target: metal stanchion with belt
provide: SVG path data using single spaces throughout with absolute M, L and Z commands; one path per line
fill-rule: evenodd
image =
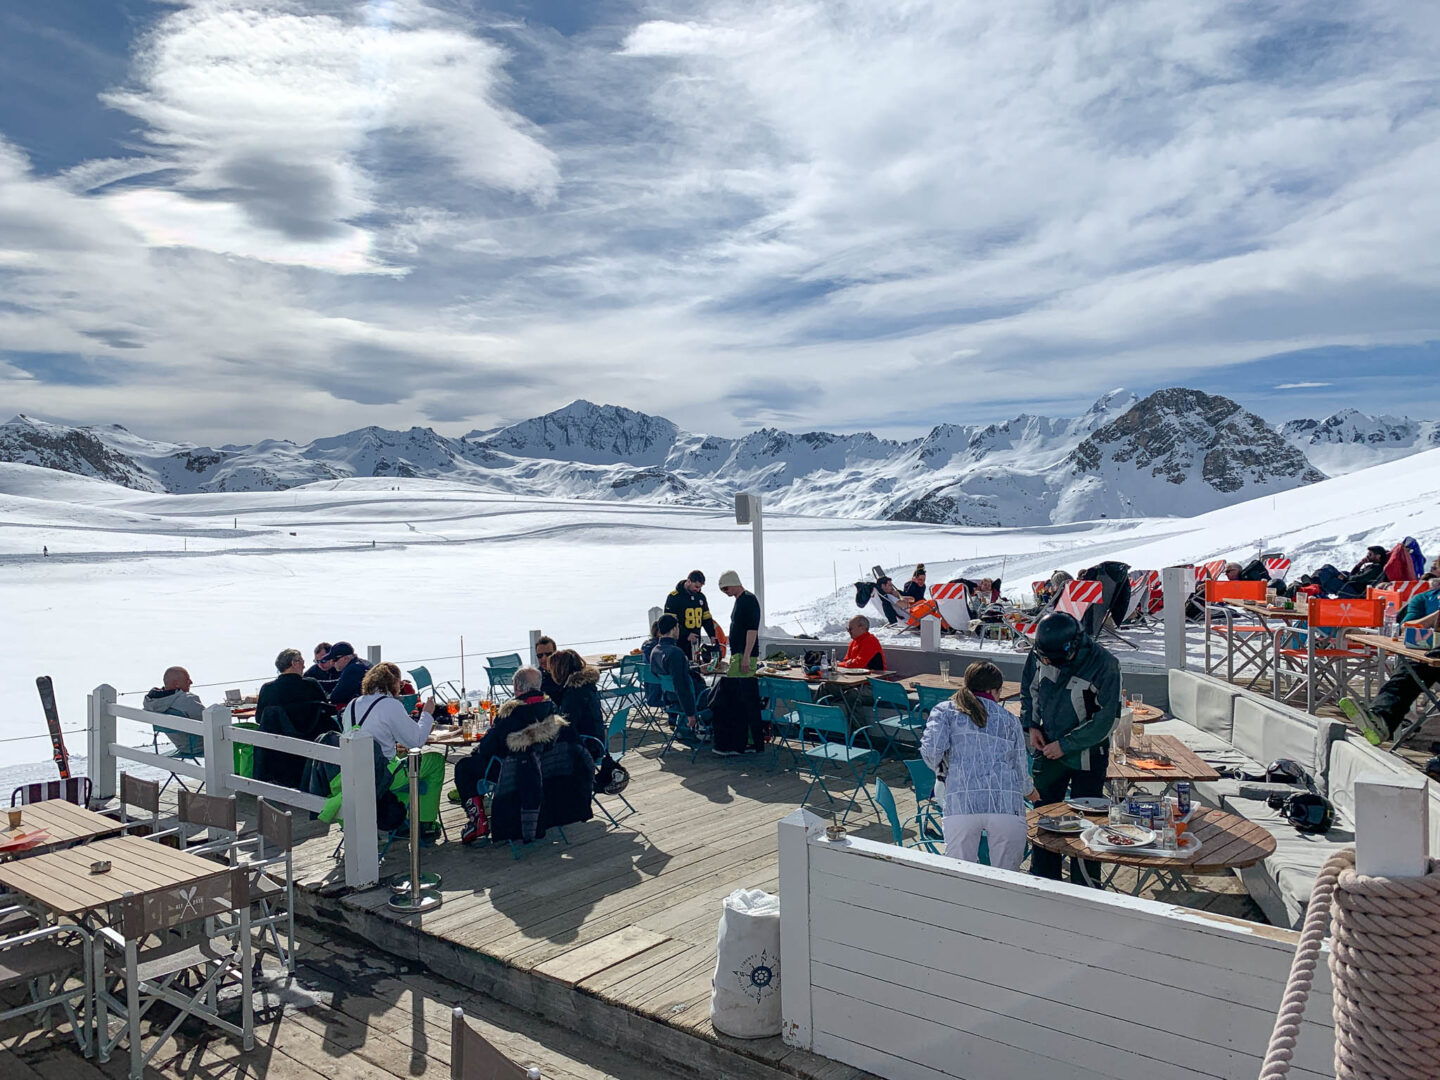
M 420 827 L 419 814 L 420 788 L 419 777 L 421 750 L 413 747 L 408 753 L 407 763 L 409 780 L 410 864 L 409 872 L 392 878 L 390 885 L 394 894 L 388 902 L 389 909 L 409 914 L 431 911 L 442 905 L 443 899 L 436 891 L 441 883 L 440 875 L 420 871 Z

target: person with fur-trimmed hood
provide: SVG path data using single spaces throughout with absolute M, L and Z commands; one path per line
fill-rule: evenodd
M 567 649 L 556 653 L 550 661 L 550 674 L 560 688 L 556 703 L 561 713 L 580 735 L 604 742 L 606 727 L 598 691 L 600 671 L 587 663 L 576 651 Z
M 488 834 L 495 840 L 519 839 L 528 841 L 543 836 L 546 826 L 590 819 L 594 760 L 582 745 L 577 731 L 559 714 L 556 705 L 541 692 L 541 672 L 534 667 L 521 667 L 513 679 L 514 697 L 500 708 L 495 722 L 473 751 L 456 763 L 454 777 L 468 821 L 460 840 L 467 845 Z M 519 759 L 518 768 L 501 768 L 501 777 L 492 802 L 492 822 L 488 821 L 478 790 L 493 760 Z

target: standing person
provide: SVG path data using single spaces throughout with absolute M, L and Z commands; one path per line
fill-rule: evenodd
M 332 643 L 320 642 L 313 651 L 313 664 L 304 672 L 304 676 L 317 682 L 328 696 L 332 693 L 335 685 L 339 681 L 340 674 L 332 662 L 325 659 L 326 655 L 332 647 Z
M 1017 717 L 1001 706 L 996 696 L 1005 681 L 1001 670 L 990 662 L 976 662 L 967 667 L 961 689 L 950 700 L 939 703 L 930 711 L 920 746 L 921 758 L 935 771 L 943 786 L 943 826 L 947 857 L 976 862 L 982 834 L 987 834 L 991 866 L 1018 871 L 1024 856 L 1027 835 L 1024 798 L 1035 795 L 1025 734 Z
M 902 594 L 917 602 L 925 600 L 926 596 L 926 566 L 922 563 L 916 566 L 911 578 L 902 589 Z
M 312 741 L 325 731 L 336 730 L 335 714 L 320 683 L 304 674 L 303 653 L 294 648 L 283 650 L 275 659 L 277 678 L 262 685 L 257 698 L 256 717 L 259 728 L 263 732 Z M 254 752 L 254 779 L 299 789 L 306 759 L 257 746 Z
M 326 652 L 325 657 L 339 673 L 335 684 L 330 693 L 330 702 L 340 711 L 362 693 L 362 686 L 365 675 L 370 669 L 370 664 L 356 655 L 350 643 L 340 640 Z
M 713 643 L 717 641 L 716 628 L 703 592 L 706 579 L 704 573 L 697 569 L 690 572 L 667 597 L 664 606 L 664 612 L 674 616 L 682 627 L 678 642 L 687 659 L 695 659 L 695 649 L 699 644 L 702 630 L 710 636 Z
M 554 678 L 550 671 L 550 662 L 557 653 L 558 647 L 554 639 L 548 636 L 542 636 L 536 639 L 534 648 L 537 666 L 541 674 L 541 692 L 554 703 L 559 705 L 564 689 L 563 685 Z
M 1108 739 L 1120 711 L 1120 671 L 1117 659 L 1085 633 L 1073 615 L 1054 611 L 1038 621 L 1034 645 L 1025 663 L 1021 686 L 1021 720 L 1033 753 L 1032 776 L 1040 804 L 1056 803 L 1070 797 L 1091 797 L 1103 794 L 1109 755 Z M 1062 856 L 1037 847 L 1033 850 L 1031 868 L 1035 876 L 1060 879 Z M 1092 881 L 1098 881 L 1099 864 L 1087 861 L 1085 869 Z M 1072 866 L 1071 881 L 1084 882 L 1076 867 Z
M 758 682 L 755 678 L 760 655 L 759 636 L 761 613 L 759 601 L 755 594 L 745 589 L 737 572 L 727 569 L 719 579 L 720 591 L 734 600 L 731 616 L 729 638 L 732 653 L 727 675 L 721 682 L 712 700 L 715 735 L 713 752 L 723 757 L 751 751 L 761 753 L 766 742 Z

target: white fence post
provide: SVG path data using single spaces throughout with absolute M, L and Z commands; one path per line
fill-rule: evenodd
M 809 915 L 809 838 L 821 834 L 823 821 L 801 807 L 778 822 L 779 891 L 780 895 L 782 1038 L 786 1044 L 807 1050 L 812 1047 L 812 984 Z
M 1165 567 L 1161 572 L 1162 581 L 1165 654 L 1167 669 L 1185 669 L 1187 665 L 1186 656 L 1186 630 L 1185 609 L 1189 594 L 1192 590 L 1191 578 L 1184 566 Z
M 529 633 L 529 665 L 538 667 L 538 659 L 536 651 L 538 639 L 543 635 L 541 630 L 531 630 Z
M 1405 776 L 1372 772 L 1358 776 L 1354 786 L 1356 832 L 1356 872 L 1361 875 L 1396 878 L 1419 877 L 1426 875 L 1429 844 L 1429 817 L 1427 780 L 1418 773 Z
M 103 684 L 94 689 L 88 699 L 89 714 L 87 736 L 87 772 L 92 784 L 92 799 L 98 804 L 114 798 L 117 782 L 117 763 L 110 746 L 116 741 L 116 719 L 109 709 L 119 698 L 114 686 Z
M 938 651 L 940 647 L 940 636 L 941 620 L 934 616 L 926 616 L 920 619 L 920 647 L 923 651 L 930 652 Z
M 234 753 L 233 744 L 229 738 L 232 715 L 228 707 L 221 705 L 212 705 L 205 709 L 202 717 L 204 750 L 205 783 L 207 793 L 221 798 L 230 793 L 231 787 L 228 779 L 234 772 Z
M 341 774 L 342 796 L 342 817 L 345 836 L 345 883 L 353 887 L 373 884 L 379 880 L 375 786 L 375 760 L 374 741 L 372 737 L 353 729 L 341 734 L 340 741 L 342 756 Z

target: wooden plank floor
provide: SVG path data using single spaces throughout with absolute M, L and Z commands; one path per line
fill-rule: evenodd
M 660 760 L 655 735 L 637 748 L 632 727 L 632 748 L 623 760 L 633 777 L 625 796 L 637 809 L 616 827 L 601 819 L 567 828 L 568 845 L 554 838 L 533 846 L 516 862 L 507 846 L 462 847 L 457 841 L 464 814 L 446 799 L 441 811 L 452 840 L 424 850 L 423 867 L 442 876 L 445 904 L 431 915 L 404 917 L 387 910 L 387 889 L 372 889 L 323 901 L 347 909 L 347 925 L 359 930 L 365 916 L 402 926 L 456 949 L 552 980 L 613 1005 L 708 1040 L 743 1048 L 743 1053 L 801 1075 L 821 1075 L 824 1059 L 801 1060 L 779 1040 L 729 1041 L 713 1032 L 708 1011 L 721 900 L 737 887 L 778 890 L 776 825 L 805 795 L 806 783 L 794 770 L 770 770 L 770 755 L 721 758 L 703 751 L 694 763 L 677 749 Z M 1261 922 L 1264 918 L 1233 876 L 1190 879 L 1186 892 L 1160 894 L 1154 898 Z M 297 877 L 314 896 L 332 891 L 338 877 L 333 836 L 305 841 L 297 855 Z M 887 842 L 891 834 L 863 799 L 847 825 L 861 835 Z M 902 815 L 914 807 L 904 769 L 891 761 L 881 774 L 897 793 Z M 409 856 L 396 845 L 382 867 L 382 876 L 402 871 Z M 822 1074 L 831 1080 L 864 1075 L 834 1064 Z M 811 809 L 827 817 L 829 805 L 817 789 Z M 835 779 L 830 789 L 843 797 L 849 786 Z M 619 816 L 624 807 L 610 798 L 611 810 Z
M 302 928 L 300 959 L 294 979 L 271 967 L 264 992 L 257 992 L 256 1049 L 246 1052 L 224 1035 L 188 1022 L 160 1052 L 146 1075 L 151 1080 L 381 1080 L 450 1076 L 450 1010 L 461 1005 L 487 1039 L 517 1062 L 538 1065 L 547 1080 L 667 1080 L 674 1072 L 595 1042 L 570 1029 L 545 1022 L 390 958 Z M 0 1029 L 0 1076 L 8 1080 L 122 1080 L 128 1075 L 129 1055 L 121 1050 L 104 1066 L 80 1055 L 69 1038 L 31 1030 L 27 1021 L 17 1020 Z

